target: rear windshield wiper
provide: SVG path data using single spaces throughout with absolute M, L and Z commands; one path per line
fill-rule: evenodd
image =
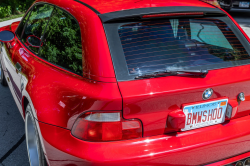
M 134 79 L 149 78 L 154 78 L 156 77 L 171 76 L 185 74 L 189 74 L 187 75 L 182 75 L 185 76 L 191 76 L 189 75 L 199 76 L 203 78 L 205 78 L 208 73 L 208 70 L 165 70 L 167 71 L 163 71 L 155 72 L 150 74 L 146 74 L 134 77 L 136 78 Z

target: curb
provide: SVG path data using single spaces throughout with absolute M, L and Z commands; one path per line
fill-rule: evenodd
M 19 18 L 18 18 L 6 21 L 2 22 L 0 22 L 0 27 L 2 27 L 12 24 L 14 22 L 19 21 L 23 18 L 21 17 Z

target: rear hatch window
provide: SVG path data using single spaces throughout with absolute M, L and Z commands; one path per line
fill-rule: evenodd
M 192 70 L 190 69 L 208 70 L 224 68 L 248 64 L 250 63 L 249 50 L 249 43 L 238 29 L 228 17 L 207 17 L 205 18 L 187 18 L 151 20 L 133 22 L 113 23 L 109 23 L 104 25 L 108 36 L 108 40 L 110 45 L 111 53 L 118 81 L 131 80 L 135 79 L 136 76 L 160 71 L 171 70 Z

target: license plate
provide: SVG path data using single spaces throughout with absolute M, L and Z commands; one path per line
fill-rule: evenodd
M 249 8 L 250 4 L 250 2 L 240 2 L 239 5 L 239 7 L 244 8 Z
M 214 101 L 201 103 L 197 104 L 189 105 L 184 106 L 183 111 L 186 116 L 185 127 L 182 131 L 190 130 L 199 128 L 213 125 L 217 124 L 222 123 L 225 121 L 225 116 L 228 100 L 229 99 L 222 99 Z

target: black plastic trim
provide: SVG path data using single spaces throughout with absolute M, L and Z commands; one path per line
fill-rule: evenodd
M 142 8 L 136 9 L 124 10 L 102 14 L 99 15 L 103 23 L 112 22 L 119 20 L 123 20 L 127 18 L 142 18 L 140 17 L 144 15 L 155 14 L 169 13 L 188 12 L 204 12 L 204 15 L 226 15 L 223 11 L 217 8 L 198 7 L 182 6 L 172 6 L 170 7 L 158 7 Z
M 98 14 L 99 16 L 100 12 L 96 10 L 96 9 L 89 5 L 79 0 L 73 0 L 75 1 L 82 4 L 83 5 L 87 7 L 93 11 L 97 14 Z

